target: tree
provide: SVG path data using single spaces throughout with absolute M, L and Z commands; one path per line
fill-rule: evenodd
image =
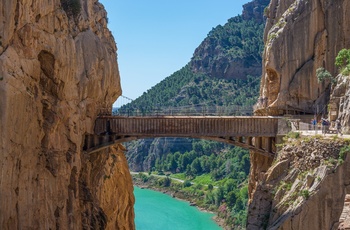
M 186 168 L 185 172 L 186 176 L 191 177 L 193 176 L 191 168 L 191 165 L 187 165 Z
M 232 179 L 228 179 L 225 184 L 225 189 L 226 193 L 228 193 L 235 190 L 237 187 L 237 183 L 236 181 Z
M 224 188 L 221 186 L 220 185 L 216 191 L 215 196 L 216 205 L 219 206 L 220 206 L 220 205 L 224 199 Z
M 168 170 L 172 172 L 173 174 L 176 171 L 177 167 L 177 163 L 174 156 L 172 154 L 168 154 L 167 157 L 167 162 Z
M 190 187 L 192 185 L 190 181 L 189 180 L 185 180 L 183 183 L 183 187 Z
M 163 181 L 163 186 L 165 187 L 169 187 L 171 184 L 171 179 L 169 177 L 165 177 Z
M 179 162 L 180 160 L 179 164 L 180 162 L 179 167 L 183 170 L 187 170 L 187 166 L 190 164 L 191 164 L 190 154 L 187 152 L 186 152 L 180 157 Z
M 210 171 L 210 165 L 209 158 L 207 156 L 203 156 L 199 159 L 201 160 L 201 164 L 202 172 L 207 173 L 211 172 Z
M 195 158 L 191 165 L 191 170 L 194 175 L 199 175 L 202 171 L 201 164 L 199 158 Z
M 336 83 L 336 79 L 330 74 L 330 72 L 325 69 L 326 68 L 321 67 L 316 70 L 316 75 L 319 83 L 325 81 L 325 80 L 329 80 L 334 84 Z
M 231 208 L 235 205 L 237 198 L 235 191 L 230 191 L 226 196 L 226 201 L 229 207 Z
M 350 49 L 343 49 L 341 50 L 340 50 L 336 58 L 335 63 L 336 66 L 341 69 L 341 73 L 345 75 L 349 75 L 350 73 Z
M 205 198 L 205 203 L 210 204 L 215 204 L 215 196 L 213 192 L 211 191 L 210 191 L 206 193 Z
M 158 158 L 156 158 L 155 164 L 155 168 L 157 171 L 162 170 L 162 165 L 161 167 L 160 159 Z
M 243 209 L 245 205 L 243 200 L 241 196 L 238 196 L 235 204 L 235 209 L 238 210 L 242 210 Z

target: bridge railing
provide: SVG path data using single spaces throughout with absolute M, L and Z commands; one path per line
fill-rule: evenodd
M 216 117 L 212 116 L 208 117 L 181 116 L 135 117 L 108 116 L 98 118 L 95 123 L 95 134 L 99 135 L 104 133 L 115 134 L 122 136 L 144 136 L 157 137 L 164 136 L 193 137 L 206 136 L 211 137 L 215 136 L 222 137 L 232 137 L 241 136 L 252 137 L 257 136 L 272 137 L 276 136 L 278 129 L 278 123 L 279 119 L 262 117 L 226 117 L 228 116 Z
M 335 122 L 330 122 L 330 124 L 328 125 L 323 125 L 320 123 L 319 122 L 316 124 L 315 125 L 311 123 L 301 122 L 297 120 L 291 120 L 292 128 L 292 130 L 297 131 L 304 132 L 302 133 L 317 134 L 321 134 L 330 133 L 337 134 L 337 130 Z
M 248 116 L 253 114 L 253 107 L 249 106 L 244 107 L 242 106 L 184 106 L 180 107 L 167 107 L 145 108 L 134 108 L 122 107 L 113 111 L 113 115 L 124 116 Z

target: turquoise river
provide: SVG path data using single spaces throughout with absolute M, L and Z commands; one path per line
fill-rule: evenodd
M 146 189 L 141 189 L 137 187 L 134 187 L 135 203 L 135 218 L 136 230 L 223 230 L 212 220 L 213 214 L 201 212 L 195 207 L 190 206 L 187 202 L 178 200 L 173 198 L 168 195 L 158 192 Z

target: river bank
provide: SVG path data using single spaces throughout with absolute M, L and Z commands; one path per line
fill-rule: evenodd
M 148 189 L 141 189 L 137 187 L 134 187 L 134 191 L 136 203 L 134 207 L 135 211 L 135 224 L 137 230 L 181 230 L 222 230 L 222 228 L 216 224 L 212 218 L 214 214 L 199 211 L 196 207 L 190 206 L 189 207 L 188 202 L 172 198 L 172 197 L 166 194 Z
M 202 212 L 206 212 L 214 214 L 212 218 L 222 229 L 227 230 L 232 229 L 225 224 L 225 219 L 219 217 L 216 211 L 218 209 L 211 206 L 203 205 L 203 197 L 201 197 L 197 194 L 191 194 L 188 192 L 181 190 L 182 185 L 183 181 L 179 180 L 175 180 L 171 178 L 172 182 L 172 186 L 168 186 L 164 187 L 159 185 L 156 180 L 145 180 L 139 177 L 139 173 L 132 173 L 133 181 L 134 186 L 138 187 L 142 189 L 148 189 L 160 192 L 168 195 L 175 199 L 188 202 L 190 206 L 195 206 L 198 210 Z M 198 202 L 200 198 L 202 202 Z M 153 175 L 154 179 L 157 177 Z M 165 178 L 160 176 L 159 178 Z

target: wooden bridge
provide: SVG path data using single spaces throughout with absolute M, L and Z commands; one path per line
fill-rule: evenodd
M 255 151 L 267 156 L 272 157 L 276 151 L 275 143 L 278 132 L 278 124 L 280 119 L 276 117 L 256 116 L 162 116 L 140 117 L 102 116 L 101 116 L 96 120 L 94 134 L 90 135 L 86 135 L 83 150 L 88 153 L 92 153 L 117 143 L 127 142 L 133 140 L 146 138 L 167 137 L 181 137 L 205 139 L 223 142 Z

